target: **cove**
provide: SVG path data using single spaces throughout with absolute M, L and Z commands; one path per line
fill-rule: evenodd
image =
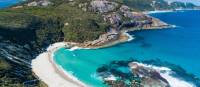
M 196 10 L 197 11 L 182 11 L 165 13 L 161 13 L 151 14 L 151 15 L 160 19 L 163 21 L 177 26 L 176 28 L 165 29 L 159 30 L 148 30 L 129 32 L 129 34 L 134 35 L 135 39 L 129 42 L 118 44 L 114 46 L 100 49 L 79 49 L 72 51 L 68 49 L 62 48 L 58 50 L 54 53 L 54 61 L 65 70 L 69 72 L 79 79 L 85 83 L 93 86 L 98 87 L 107 86 L 102 83 L 101 79 L 97 77 L 96 73 L 96 69 L 103 64 L 107 64 L 111 61 L 116 60 L 127 60 L 131 58 L 142 60 L 160 59 L 160 60 L 169 62 L 170 63 L 175 64 L 180 66 L 188 72 L 197 76 L 200 77 L 200 52 L 199 54 L 200 47 L 199 42 L 200 44 L 200 11 Z

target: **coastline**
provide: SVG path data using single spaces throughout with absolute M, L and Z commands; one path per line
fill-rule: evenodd
M 37 77 L 44 82 L 50 87 L 69 87 L 67 86 L 74 87 L 87 87 L 89 86 L 80 81 L 75 77 L 69 73 L 67 71 L 63 70 L 63 68 L 56 64 L 53 60 L 53 53 L 60 48 L 64 47 L 69 48 L 71 48 L 72 51 L 78 49 L 96 49 L 108 47 L 121 43 L 128 42 L 134 39 L 134 37 L 127 33 L 130 31 L 143 30 L 161 29 L 164 29 L 169 27 L 171 26 L 156 26 L 158 27 L 144 28 L 135 28 L 124 30 L 121 31 L 118 39 L 101 45 L 102 46 L 95 46 L 85 47 L 81 47 L 80 43 L 81 44 L 85 44 L 83 43 L 65 42 L 58 42 L 51 45 L 46 49 L 47 51 L 40 54 L 33 60 L 32 61 L 32 70 Z M 157 19 L 155 20 L 162 22 L 160 23 L 165 23 Z
M 128 42 L 134 39 L 135 38 L 126 32 L 130 31 L 134 31 L 143 30 L 143 29 L 129 29 L 130 30 L 122 31 L 121 30 L 121 34 L 119 39 L 103 44 L 100 46 L 82 47 L 77 46 L 78 44 L 82 44 L 82 43 L 64 42 L 58 42 L 51 45 L 46 49 L 48 51 L 39 54 L 32 62 L 31 64 L 33 69 L 32 70 L 37 77 L 48 85 L 48 86 L 53 87 L 86 87 L 88 86 L 77 79 L 77 78 L 72 75 L 68 72 L 63 69 L 62 67 L 55 63 L 55 62 L 53 59 L 53 53 L 57 50 L 63 47 L 72 47 L 84 49 L 95 49 L 109 47 L 118 44 Z M 165 13 L 168 12 L 173 12 L 189 10 L 200 10 L 200 9 L 176 9 L 174 10 L 170 10 L 154 11 L 144 12 L 144 14 Z M 165 27 L 161 28 L 155 27 L 153 28 L 152 26 L 152 29 L 163 29 Z M 171 27 L 175 27 L 174 25 L 170 25 Z M 150 30 L 152 30 L 151 29 L 147 28 Z M 145 30 L 147 30 L 148 29 L 144 29 Z M 170 26 L 166 27 L 167 28 Z
M 89 86 L 85 84 L 80 81 L 75 77 L 69 73 L 67 71 L 63 70 L 63 68 L 56 64 L 53 60 L 53 53 L 57 50 L 63 47 L 71 48 L 73 50 L 80 49 L 78 48 L 82 49 L 81 47 L 74 46 L 78 44 L 77 43 L 69 42 L 58 42 L 51 45 L 46 49 L 47 51 L 40 54 L 33 60 L 32 61 L 32 70 L 35 75 L 42 81 L 46 83 L 49 87 L 69 87 L 67 86 L 74 87 L 87 87 Z M 126 32 L 123 32 L 120 37 L 119 40 L 113 41 L 104 45 L 96 47 L 84 48 L 83 49 L 94 49 L 103 48 L 115 45 L 115 44 L 122 43 L 128 41 L 130 41 L 134 39 L 134 37 L 133 37 Z
M 86 85 L 80 81 L 78 79 L 67 72 L 63 70 L 62 69 L 62 68 L 55 64 L 55 62 L 53 60 L 53 52 L 54 52 L 59 49 L 59 48 L 68 46 L 66 42 L 60 42 L 53 44 L 48 47 L 46 52 L 44 52 L 37 56 L 36 59 L 32 60 L 32 71 L 33 71 L 35 75 L 37 75 L 40 80 L 44 82 L 50 87 L 69 87 L 67 86 L 74 87 L 87 87 L 87 85 Z
M 51 45 L 46 49 L 47 51 L 40 54 L 33 60 L 32 61 L 31 66 L 32 64 L 32 70 L 35 75 L 42 81 L 46 83 L 49 87 L 69 87 L 67 86 L 74 87 L 87 87 L 89 86 L 80 81 L 75 77 L 66 71 L 61 67 L 54 62 L 53 57 L 53 53 L 57 50 L 63 47 L 70 48 L 71 48 L 72 51 L 78 49 L 96 49 L 108 47 L 121 43 L 128 42 L 134 39 L 131 35 L 126 32 L 131 31 L 135 31 L 135 29 L 129 29 L 131 30 L 121 31 L 121 34 L 118 40 L 112 41 L 101 46 L 91 47 L 84 48 L 86 47 L 80 47 L 76 45 L 79 43 L 67 42 L 58 42 Z
M 47 51 L 40 54 L 35 58 L 37 59 L 32 60 L 32 70 L 37 77 L 51 87 L 69 87 L 67 86 L 74 87 L 87 87 L 89 86 L 80 81 L 75 77 L 66 71 L 61 67 L 54 62 L 53 60 L 53 56 L 54 52 L 60 48 L 64 47 L 69 48 L 73 51 L 73 50 L 80 49 L 96 49 L 108 47 L 121 43 L 128 42 L 134 39 L 134 37 L 127 33 L 130 31 L 146 30 L 163 29 L 171 27 L 174 27 L 156 18 L 152 17 L 154 19 L 153 22 L 153 26 L 148 27 L 141 27 L 133 28 L 122 30 L 120 31 L 118 39 L 110 41 L 106 43 L 99 45 L 95 46 L 86 46 L 85 43 L 64 42 L 58 42 L 51 45 L 46 49 Z

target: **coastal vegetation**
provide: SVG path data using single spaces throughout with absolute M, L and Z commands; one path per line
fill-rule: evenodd
M 31 60 L 35 58 L 40 52 L 44 51 L 47 46 L 53 43 L 61 41 L 77 42 L 80 43 L 87 41 L 92 41 L 98 39 L 100 35 L 107 33 L 112 28 L 118 27 L 122 22 L 127 21 L 131 21 L 130 18 L 124 17 L 119 10 L 121 6 L 126 5 L 130 7 L 131 11 L 142 11 L 160 9 L 158 10 L 179 8 L 181 7 L 188 8 L 192 8 L 195 6 L 189 3 L 186 5 L 182 3 L 172 3 L 172 7 L 167 5 L 163 0 L 155 0 L 162 3 L 156 3 L 155 6 L 151 6 L 153 0 L 109 0 L 110 9 L 101 9 L 91 8 L 91 0 L 28 0 L 8 8 L 0 10 L 0 86 L 15 87 L 27 86 L 30 87 L 34 86 L 45 87 L 44 83 L 38 80 L 33 74 L 30 67 Z M 117 13 L 116 17 L 117 19 L 122 17 L 122 20 L 117 20 L 115 25 L 106 20 L 105 22 L 104 17 L 114 13 Z M 144 25 L 140 23 L 149 18 L 145 16 L 143 20 L 139 19 L 139 23 L 134 21 L 135 25 Z M 11 59 L 9 58 L 11 55 L 16 58 Z M 120 14 L 120 16 L 117 15 Z
M 35 41 L 38 46 L 44 46 L 54 42 L 65 40 L 66 41 L 81 42 L 94 40 L 98 38 L 99 36 L 107 31 L 109 26 L 107 22 L 104 21 L 101 14 L 98 14 L 87 10 L 90 3 L 90 0 L 75 0 L 71 1 L 61 0 L 58 1 L 52 0 L 49 1 L 54 4 L 45 7 L 41 6 L 25 6 L 21 8 L 12 8 L 1 10 L 0 11 L 0 19 L 1 35 L 16 42 L 22 43 L 26 42 Z M 159 2 L 163 4 L 155 4 L 156 8 L 151 6 L 152 0 L 146 0 L 148 1 L 142 0 L 118 0 L 115 2 L 122 4 L 124 4 L 138 11 L 146 10 L 163 9 L 169 9 L 169 6 L 165 6 L 168 4 L 162 0 L 158 0 L 155 2 Z M 183 4 L 182 3 L 176 4 L 174 2 L 174 8 L 183 7 L 189 7 L 187 6 L 182 6 Z M 15 32 L 25 32 L 21 35 L 19 35 Z M 34 0 L 30 0 L 26 1 L 29 2 L 34 1 Z M 11 34 L 6 34 L 5 32 L 9 32 Z M 195 6 L 189 5 L 190 7 L 194 7 Z M 26 38 L 23 36 L 26 36 L 30 38 Z M 110 1 L 114 1 L 116 0 L 112 0 Z M 167 8 L 162 8 L 165 7 Z
M 20 31 L 28 32 L 32 33 L 27 36 L 31 36 L 30 37 L 28 41 L 32 40 L 33 41 L 37 41 L 39 46 L 40 45 L 44 44 L 48 42 L 50 42 L 47 44 L 52 43 L 60 40 L 64 38 L 65 38 L 66 41 L 83 42 L 85 40 L 92 40 L 96 39 L 99 35 L 105 32 L 108 25 L 105 22 L 104 24 L 101 18 L 100 20 L 100 16 L 87 12 L 85 12 L 76 8 L 77 7 L 71 7 L 67 5 L 69 4 L 63 4 L 61 5 L 60 5 L 56 8 L 51 7 L 47 8 L 34 7 L 30 7 L 18 9 L 15 9 L 1 10 L 1 16 L 0 22 L 1 30 L 4 31 L 9 31 L 7 30 L 13 31 L 22 30 Z M 63 24 L 68 23 L 68 26 Z M 19 37 L 16 34 L 16 38 Z M 17 39 L 18 41 L 20 38 Z M 22 39 L 24 40 L 24 38 L 21 38 Z M 8 34 L 11 35 L 13 34 Z M 15 36 L 10 36 L 13 37 Z

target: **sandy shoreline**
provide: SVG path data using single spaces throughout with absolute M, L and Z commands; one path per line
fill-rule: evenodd
M 87 87 L 87 85 L 83 83 L 73 76 L 67 72 L 65 72 L 62 68 L 55 64 L 55 61 L 54 63 L 52 56 L 53 58 L 53 53 L 57 50 L 62 47 L 65 47 L 69 44 L 65 42 L 59 42 L 54 44 L 48 47 L 46 52 L 41 53 L 40 55 L 35 58 L 37 59 L 32 60 L 32 70 L 34 73 L 34 74 L 38 76 L 40 80 L 44 82 L 50 87 Z
M 32 70 L 37 77 L 42 81 L 46 83 L 49 87 L 87 87 L 89 86 L 85 84 L 80 81 L 75 77 L 66 71 L 64 70 L 58 65 L 53 61 L 53 53 L 57 50 L 63 47 L 72 47 L 71 49 L 73 50 L 81 48 L 82 47 L 76 47 L 77 43 L 67 42 L 58 42 L 56 43 L 51 45 L 46 49 L 47 51 L 40 54 L 33 60 L 32 61 Z M 90 49 L 95 49 L 107 47 L 120 43 L 133 40 L 134 38 L 126 32 L 124 30 L 123 32 L 120 36 L 118 40 L 110 42 L 110 43 L 95 47 L 90 47 Z

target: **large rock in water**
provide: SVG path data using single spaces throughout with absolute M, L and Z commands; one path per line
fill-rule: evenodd
M 114 10 L 118 5 L 118 4 L 114 2 L 110 2 L 106 0 L 95 0 L 91 2 L 90 5 L 89 10 L 93 11 L 94 12 L 104 13 L 107 12 Z
M 141 79 L 141 85 L 143 85 L 145 87 L 152 87 L 150 86 L 155 87 L 170 87 L 170 85 L 167 80 L 160 75 L 159 72 L 149 67 L 146 67 L 136 62 L 133 62 L 129 63 L 129 65 L 135 77 L 140 77 Z
M 117 61 L 112 61 L 108 64 L 103 65 L 97 69 L 97 72 L 98 76 L 102 78 L 105 84 L 106 84 L 112 87 L 200 87 L 200 79 L 186 72 L 179 66 L 165 62 L 160 61 L 158 60 L 138 61 L 137 60 L 119 61 L 115 60 Z

